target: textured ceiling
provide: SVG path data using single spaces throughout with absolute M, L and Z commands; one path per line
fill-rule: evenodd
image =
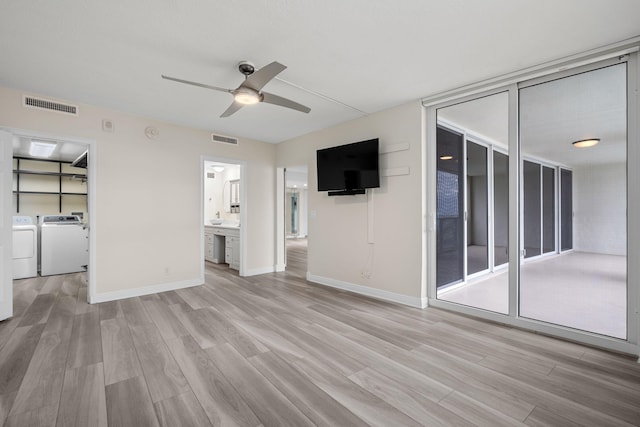
M 278 142 L 448 89 L 640 35 L 640 2 L 636 0 L 517 0 L 401 0 L 322 0 L 151 1 L 94 0 L 20 1 L 0 0 L 0 84 L 60 99 L 96 105 L 229 135 Z M 264 89 L 307 105 L 313 109 L 309 115 L 265 104 L 244 108 L 230 118 L 218 118 L 232 100 L 230 95 L 160 79 L 160 73 L 213 85 L 234 88 L 243 80 L 235 65 L 241 60 L 251 60 L 258 68 L 276 60 L 290 67 L 281 74 L 282 79 L 347 104 L 350 108 L 276 80 L 268 84 Z

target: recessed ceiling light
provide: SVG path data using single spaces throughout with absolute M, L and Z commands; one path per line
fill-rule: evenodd
M 38 157 L 50 157 L 53 153 L 57 145 L 56 143 L 32 140 L 30 144 L 29 153 L 31 156 Z
M 577 148 L 586 148 L 594 146 L 598 144 L 600 140 L 599 138 L 592 138 L 590 139 L 586 139 L 573 142 L 572 143 L 573 146 Z
M 215 166 L 214 165 L 213 170 L 216 172 L 220 173 L 224 171 L 224 167 L 222 166 Z
M 444 156 L 440 156 L 440 160 L 452 160 L 453 158 L 453 156 L 451 155 L 442 155 Z

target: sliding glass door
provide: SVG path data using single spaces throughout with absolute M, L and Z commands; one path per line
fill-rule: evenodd
M 488 241 L 489 237 L 488 224 L 489 207 L 488 202 L 488 164 L 487 147 L 467 139 L 466 170 L 466 208 L 467 237 L 466 241 L 467 277 L 488 270 L 489 266 L 489 260 L 488 256 L 489 248 Z
M 520 316 L 571 328 L 623 339 L 627 338 L 627 204 L 626 173 L 627 165 L 626 114 L 626 64 L 617 64 L 565 77 L 522 85 L 519 91 L 520 131 L 521 155 L 544 160 L 545 164 L 524 160 L 522 195 L 524 199 L 523 217 L 525 261 L 520 269 Z M 543 254 L 556 254 L 537 262 L 525 262 L 531 258 Z M 556 194 L 559 194 L 560 210 L 556 210 Z M 561 174 L 560 184 L 556 182 L 556 170 Z M 556 250 L 556 240 L 560 241 L 561 250 Z
M 640 189 L 628 183 L 640 182 L 637 113 L 640 108 L 635 84 L 640 78 L 636 55 L 622 55 L 529 80 L 518 81 L 476 96 L 435 98 L 428 111 L 427 175 L 428 261 L 427 268 L 429 304 L 621 351 L 627 351 L 638 343 L 640 330 L 636 314 L 640 306 L 640 268 L 626 259 L 632 254 L 640 255 L 640 245 L 628 237 L 629 230 L 639 226 L 628 222 L 627 215 L 640 216 Z
M 506 111 L 508 102 L 506 92 L 451 106 L 438 111 L 438 123 L 436 139 L 437 164 L 436 185 L 436 280 L 439 299 L 495 312 L 508 313 L 508 205 L 509 179 L 508 174 L 507 121 L 500 111 Z
M 494 149 L 493 154 L 493 207 L 494 265 L 496 267 L 502 266 L 508 263 L 509 220 L 509 162 L 508 155 Z
M 556 225 L 558 220 L 556 216 L 556 169 L 550 166 L 542 165 L 534 161 L 524 160 L 523 165 L 523 197 L 524 201 L 523 212 L 524 246 L 524 257 L 529 258 L 556 252 Z
M 542 218 L 541 213 L 542 209 L 541 200 L 541 182 L 540 165 L 530 161 L 523 161 L 523 196 L 524 204 L 523 208 L 524 250 L 524 257 L 528 258 L 541 255 L 541 228 Z
M 556 225 L 557 221 L 556 212 L 556 195 L 555 168 L 546 166 L 542 166 L 542 248 L 543 254 L 552 253 L 556 251 Z
M 560 173 L 561 180 L 560 181 L 560 250 L 563 251 L 571 250 L 573 246 L 573 186 L 572 172 L 573 171 L 561 168 Z
M 437 136 L 438 140 L 437 145 L 438 156 L 437 165 L 437 284 L 438 289 L 461 282 L 464 277 L 464 187 L 463 135 L 442 127 L 438 127 Z

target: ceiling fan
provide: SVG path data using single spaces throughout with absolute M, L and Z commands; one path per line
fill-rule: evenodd
M 236 112 L 245 105 L 252 105 L 260 102 L 264 102 L 292 109 L 306 113 L 310 113 L 310 108 L 286 98 L 260 90 L 281 72 L 288 67 L 275 61 L 257 70 L 251 62 L 243 61 L 238 64 L 238 68 L 241 73 L 245 75 L 245 80 L 235 89 L 228 89 L 195 82 L 162 75 L 160 76 L 165 79 L 218 91 L 230 93 L 234 96 L 234 102 L 224 111 L 220 117 L 227 117 Z

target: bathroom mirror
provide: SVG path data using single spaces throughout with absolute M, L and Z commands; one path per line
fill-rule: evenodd
M 225 182 L 223 190 L 224 208 L 226 213 L 240 213 L 240 180 L 230 180 Z

